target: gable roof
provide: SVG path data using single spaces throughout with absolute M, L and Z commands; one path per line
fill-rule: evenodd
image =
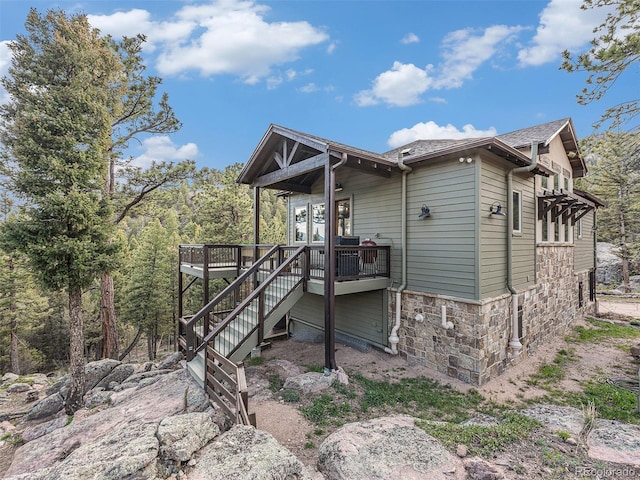
M 434 140 L 419 140 L 384 153 L 385 157 L 396 162 L 399 155 L 403 153 L 403 163 L 410 165 L 419 165 L 446 155 L 468 155 L 473 150 L 482 149 L 490 151 L 517 166 L 527 166 L 531 164 L 531 159 L 527 155 L 503 142 L 496 137 L 482 137 L 478 138 Z M 539 164 L 533 172 L 538 173 L 548 174 L 551 172 L 545 167 Z
M 389 176 L 392 169 L 396 164 L 381 155 L 324 138 L 277 125 L 272 123 L 239 174 L 238 183 L 252 184 L 260 179 L 265 187 L 268 183 L 271 188 L 290 188 L 296 184 L 307 190 L 323 173 L 324 162 L 318 157 L 323 154 L 327 154 L 329 163 L 334 159 L 347 158 L 347 166 L 367 172 L 385 176 Z M 272 178 L 279 180 L 272 183 L 264 180 Z M 307 162 L 313 158 L 318 158 L 317 162 Z M 289 176 L 285 171 L 292 172 Z M 278 171 L 284 172 L 277 176 Z
M 566 118 L 514 131 L 495 137 L 516 149 L 525 149 L 530 148 L 532 141 L 547 147 L 555 137 L 559 137 L 561 140 L 572 167 L 574 177 L 583 177 L 587 172 L 587 168 L 580 152 L 574 126 L 571 118 Z
M 278 177 L 273 173 L 281 169 L 289 168 L 312 157 L 327 153 L 330 163 L 334 159 L 347 158 L 347 166 L 371 173 L 390 175 L 392 168 L 398 166 L 398 155 L 403 154 L 403 163 L 418 165 L 439 157 L 450 155 L 465 155 L 473 150 L 482 149 L 488 150 L 517 166 L 529 166 L 532 160 L 522 151 L 530 149 L 533 142 L 537 143 L 539 147 L 547 147 L 556 137 L 560 138 L 571 164 L 574 177 L 580 177 L 586 175 L 586 165 L 580 153 L 574 127 L 570 118 L 565 118 L 491 137 L 451 139 L 418 140 L 381 154 L 353 147 L 345 144 L 278 125 L 271 124 L 237 178 L 240 183 L 252 184 L 261 177 L 265 179 Z M 290 169 L 297 174 L 294 180 L 292 175 L 284 179 L 284 175 L 279 176 L 282 188 L 284 181 L 290 179 L 308 189 L 322 174 L 322 165 L 313 163 L 310 169 Z M 534 173 L 548 174 L 553 172 L 539 163 Z M 287 156 L 283 161 L 282 155 Z

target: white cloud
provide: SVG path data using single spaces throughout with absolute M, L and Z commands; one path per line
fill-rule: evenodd
M 312 82 L 300 88 L 300 91 L 303 93 L 312 93 L 318 91 L 318 86 L 314 83 Z
M 500 48 L 504 47 L 508 43 L 514 40 L 516 36 L 523 28 L 518 26 L 495 25 L 487 28 L 478 35 L 472 28 L 452 32 L 445 37 L 443 44 L 445 62 L 439 69 L 438 77 L 433 88 L 460 88 L 465 80 L 472 78 L 472 74 L 485 62 L 494 56 Z
M 567 50 L 573 51 L 587 44 L 594 36 L 593 29 L 602 23 L 609 12 L 613 11 L 613 7 L 601 7 L 585 10 L 580 9 L 583 0 L 551 0 L 540 15 L 540 22 L 532 41 L 532 45 L 519 51 L 518 58 L 521 66 L 537 66 L 558 60 L 562 51 Z
M 266 22 L 263 17 L 266 7 L 250 2 L 225 1 L 210 5 L 184 7 L 177 16 L 186 22 L 197 22 L 198 35 L 188 40 L 165 45 L 165 49 L 159 55 L 157 66 L 162 75 L 173 75 L 189 70 L 199 71 L 201 75 L 232 74 L 240 76 L 248 83 L 254 83 L 269 74 L 273 65 L 278 65 L 296 60 L 303 48 L 322 43 L 329 39 L 327 34 L 304 21 L 292 22 Z
M 445 126 L 440 126 L 432 121 L 418 123 L 410 128 L 406 128 L 393 132 L 390 136 L 387 142 L 393 149 L 417 140 L 442 139 L 459 139 L 485 137 L 493 137 L 498 133 L 493 126 L 486 130 L 479 130 L 470 124 L 463 125 L 462 130 L 458 130 L 452 123 Z
M 168 20 L 160 22 L 152 19 L 150 12 L 140 9 L 106 15 L 89 15 L 90 22 L 104 33 L 117 37 L 142 33 L 147 37 L 146 52 L 157 51 L 156 66 L 161 75 L 180 75 L 194 70 L 204 76 L 223 74 L 239 75 L 245 83 L 254 84 L 269 76 L 273 66 L 291 62 L 299 58 L 302 49 L 325 42 L 329 39 L 328 34 L 305 21 L 287 22 L 269 22 L 264 19 L 269 8 L 252 0 L 215 0 L 205 4 L 184 6 Z
M 9 48 L 9 41 L 0 41 L 0 77 L 5 76 L 8 72 L 9 67 L 11 62 L 11 52 Z M 9 96 L 5 89 L 0 85 L 0 105 L 9 102 Z
M 417 43 L 421 42 L 419 38 L 416 34 L 411 32 L 406 35 L 402 38 L 401 43 L 406 44 Z
M 146 151 L 133 159 L 133 165 L 143 168 L 148 168 L 154 162 L 160 162 L 164 161 L 171 162 L 177 162 L 189 159 L 195 159 L 199 154 L 198 146 L 194 143 L 188 143 L 179 147 L 167 136 L 155 136 L 145 139 L 142 143 L 142 148 Z
M 334 53 L 334 52 L 337 47 L 337 43 L 335 42 L 331 42 L 327 47 L 327 53 L 330 54 Z
M 383 103 L 393 106 L 408 106 L 420 103 L 422 94 L 428 90 L 461 87 L 464 81 L 470 79 L 475 71 L 484 63 L 493 57 L 504 46 L 514 40 L 523 27 L 518 26 L 510 27 L 502 25 L 494 25 L 478 33 L 471 29 L 460 30 L 452 32 L 443 39 L 443 51 L 444 63 L 437 67 L 429 65 L 423 70 L 412 64 L 406 64 L 396 61 L 391 69 L 380 74 L 374 81 L 371 89 L 361 91 L 353 97 L 358 106 L 369 106 Z
M 423 69 L 411 64 L 406 64 L 396 61 L 393 65 L 392 69 L 382 73 L 374 81 L 371 90 L 364 90 L 358 93 L 355 97 L 356 103 L 360 106 L 368 106 L 377 104 L 383 102 L 392 106 L 407 106 L 416 104 L 420 102 L 420 95 L 430 88 L 434 80 L 430 76 L 431 65 Z

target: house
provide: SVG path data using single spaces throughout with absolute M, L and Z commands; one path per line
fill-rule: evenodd
M 563 119 L 492 137 L 468 139 L 419 140 L 380 155 L 277 125 L 270 125 L 237 180 L 255 188 L 257 200 L 260 188 L 274 188 L 285 194 L 288 207 L 288 246 L 269 252 L 260 245 L 259 222 L 255 221 L 255 245 L 252 253 L 239 245 L 226 274 L 239 279 L 244 264 L 252 270 L 258 292 L 229 316 L 238 319 L 253 307 L 255 319 L 250 347 L 261 343 L 275 320 L 286 313 L 292 334 L 313 328 L 324 333 L 326 370 L 337 368 L 333 345 L 337 336 L 366 343 L 474 385 L 485 384 L 553 338 L 563 335 L 569 325 L 595 310 L 595 235 L 597 198 L 573 188 L 574 180 L 587 174 L 571 119 Z M 280 297 L 270 300 L 276 310 L 269 326 L 265 323 L 269 292 L 275 290 L 271 277 L 296 283 L 287 301 Z M 228 317 L 218 326 L 201 326 L 206 341 L 220 336 Z M 180 260 L 184 274 L 199 275 L 195 261 Z M 213 276 L 222 264 L 201 260 L 213 268 L 201 270 Z M 203 319 L 212 312 L 205 308 L 190 318 Z M 266 268 L 266 255 L 271 255 L 271 268 Z

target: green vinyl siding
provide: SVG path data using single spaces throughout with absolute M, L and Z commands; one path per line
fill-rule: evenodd
M 582 217 L 582 238 L 578 238 L 578 232 L 577 225 L 574 225 L 574 270 L 577 272 L 587 271 L 594 268 L 594 237 L 596 233 L 593 229 L 595 213 L 596 212 L 592 211 Z
M 514 233 L 507 216 L 490 215 L 490 208 L 494 202 L 501 204 L 506 214 L 508 210 L 506 175 L 508 171 L 500 160 L 485 157 L 481 164 L 480 189 L 480 298 L 493 297 L 507 292 L 507 230 L 512 237 L 512 262 L 513 284 L 516 289 L 535 283 L 535 205 L 534 182 L 532 174 L 513 175 L 512 180 L 513 191 L 521 192 L 522 213 L 520 233 Z
M 387 290 L 377 290 L 375 291 L 339 296 L 335 297 L 335 319 L 337 331 L 365 340 L 370 343 L 380 346 L 387 345 L 387 324 Z M 306 293 L 290 312 L 291 317 L 305 322 L 322 329 L 324 328 L 324 296 Z
M 412 173 L 408 175 L 407 224 L 407 289 L 417 291 L 472 299 L 476 297 L 476 226 L 475 203 L 476 196 L 475 164 L 462 164 L 455 158 L 421 167 L 414 168 Z M 424 219 L 418 219 L 423 203 L 430 209 L 431 217 Z
M 397 282 L 401 275 L 400 269 L 401 243 L 400 199 L 401 177 L 398 173 L 388 178 L 365 174 L 352 169 L 342 168 L 336 171 L 336 179 L 343 187 L 343 191 L 335 193 L 336 200 L 351 198 L 351 221 L 352 235 L 359 236 L 361 241 L 369 237 L 378 244 L 391 246 L 391 277 Z M 322 178 L 313 186 L 311 194 L 292 194 L 289 198 L 288 221 L 288 242 L 293 244 L 295 222 L 294 217 L 295 208 L 324 202 L 323 183 Z

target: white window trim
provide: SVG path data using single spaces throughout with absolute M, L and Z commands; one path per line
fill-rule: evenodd
M 518 216 L 518 226 L 517 230 L 512 224 L 512 234 L 522 234 L 522 192 L 518 190 L 514 190 L 512 193 L 518 196 L 518 201 L 516 205 L 514 200 L 514 214 L 517 208 Z M 515 220 L 515 216 L 512 216 L 512 219 Z

